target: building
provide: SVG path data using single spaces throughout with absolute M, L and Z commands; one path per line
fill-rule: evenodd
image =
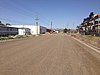
M 41 34 L 45 34 L 47 32 L 47 28 L 42 26 L 39 26 L 39 33 Z
M 30 35 L 31 33 L 29 28 L 18 28 L 18 35 Z
M 14 27 L 12 27 L 0 26 L 0 36 L 7 36 L 14 35 L 18 35 L 18 28 Z
M 47 28 L 42 26 L 38 26 L 38 27 L 34 25 L 11 25 L 11 27 L 24 28 L 29 28 L 30 29 L 30 33 L 33 35 L 40 34 L 45 34 L 47 30 Z M 22 31 L 21 30 L 21 32 L 22 32 Z
M 100 14 L 95 14 L 94 16 L 93 12 L 91 13 L 90 13 L 89 17 L 85 18 L 82 23 L 78 26 L 78 30 L 80 34 L 91 35 L 100 35 Z
M 96 34 L 100 35 L 100 14 L 96 14 L 96 16 L 95 14 L 93 18 L 94 22 L 92 23 L 94 23 L 93 28 L 95 30 Z

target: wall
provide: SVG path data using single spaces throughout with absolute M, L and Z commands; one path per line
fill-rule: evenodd
M 10 27 L 0 27 L 0 35 L 17 35 L 18 33 L 18 28 Z
M 18 35 L 25 35 L 25 29 L 18 29 Z
M 45 34 L 47 32 L 47 28 L 42 26 L 40 26 L 40 34 Z

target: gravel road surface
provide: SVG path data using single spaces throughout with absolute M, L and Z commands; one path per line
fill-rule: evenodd
M 52 34 L 50 35 L 45 35 L 37 37 L 26 38 L 24 39 L 16 40 L 5 42 L 0 42 L 0 75 L 100 75 L 100 54 L 91 49 L 75 40 L 69 36 L 65 34 Z

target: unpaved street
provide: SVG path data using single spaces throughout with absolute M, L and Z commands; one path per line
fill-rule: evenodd
M 15 40 L 7 42 L 1 42 L 0 45 L 0 75 L 100 75 L 100 54 L 89 48 L 78 42 L 69 36 L 64 34 L 54 34 L 50 35 L 46 35 L 37 37 L 21 39 L 19 40 Z

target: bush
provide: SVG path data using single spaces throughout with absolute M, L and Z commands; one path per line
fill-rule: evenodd
M 26 37 L 22 35 L 18 35 L 14 38 L 24 38 Z
M 5 37 L 0 37 L 0 40 L 7 40 L 9 38 Z
M 32 37 L 30 35 L 18 35 L 14 38 L 23 38 Z
M 69 30 L 65 28 L 63 31 L 65 33 L 69 32 L 67 31 Z
M 14 39 L 14 36 L 8 36 L 8 39 Z

